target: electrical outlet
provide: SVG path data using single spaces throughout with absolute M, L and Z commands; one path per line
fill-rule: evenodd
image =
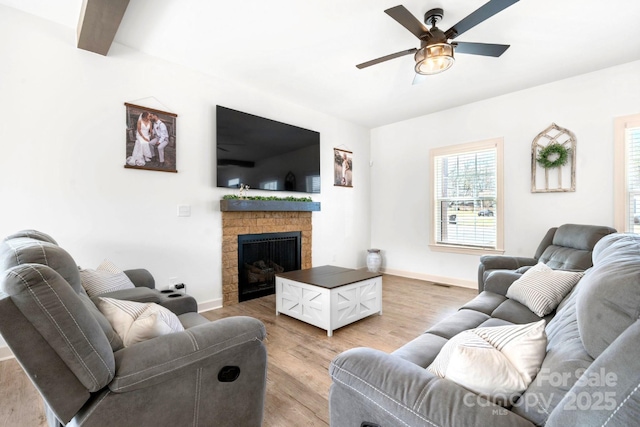
M 170 277 L 168 280 L 169 284 L 170 284 L 169 288 L 171 289 L 175 289 L 175 285 L 179 283 L 180 283 L 178 277 Z

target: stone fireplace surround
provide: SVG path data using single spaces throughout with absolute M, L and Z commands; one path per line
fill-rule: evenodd
M 312 211 L 222 211 L 222 282 L 223 306 L 232 305 L 238 303 L 238 235 L 301 231 L 301 269 L 312 268 Z

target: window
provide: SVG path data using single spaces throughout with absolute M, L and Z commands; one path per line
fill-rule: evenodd
M 432 149 L 430 155 L 432 170 L 432 220 L 431 249 L 467 253 L 503 253 L 502 157 L 503 149 L 503 142 L 501 138 L 447 147 Z
M 278 190 L 278 182 L 277 180 L 274 180 L 270 181 L 265 181 L 260 183 L 260 189 L 269 190 Z
M 614 142 L 615 146 L 615 207 L 615 226 L 618 231 L 640 233 L 640 114 L 630 116 L 620 117 L 615 120 Z
M 319 174 L 314 176 L 307 176 L 306 179 L 306 192 L 313 193 L 320 193 L 320 188 L 321 182 Z

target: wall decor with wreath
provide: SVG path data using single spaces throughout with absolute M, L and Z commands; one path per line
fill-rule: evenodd
M 575 176 L 576 164 L 576 145 L 577 141 L 575 135 L 569 130 L 552 123 L 549 127 L 542 131 L 534 138 L 531 148 L 531 193 L 545 192 L 574 192 L 576 188 Z

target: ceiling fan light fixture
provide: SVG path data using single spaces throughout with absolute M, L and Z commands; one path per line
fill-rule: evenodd
M 416 73 L 424 75 L 431 75 L 440 73 L 450 68 L 454 62 L 454 47 L 448 43 L 437 43 L 425 46 L 417 51 L 414 57 L 416 61 L 415 69 Z

